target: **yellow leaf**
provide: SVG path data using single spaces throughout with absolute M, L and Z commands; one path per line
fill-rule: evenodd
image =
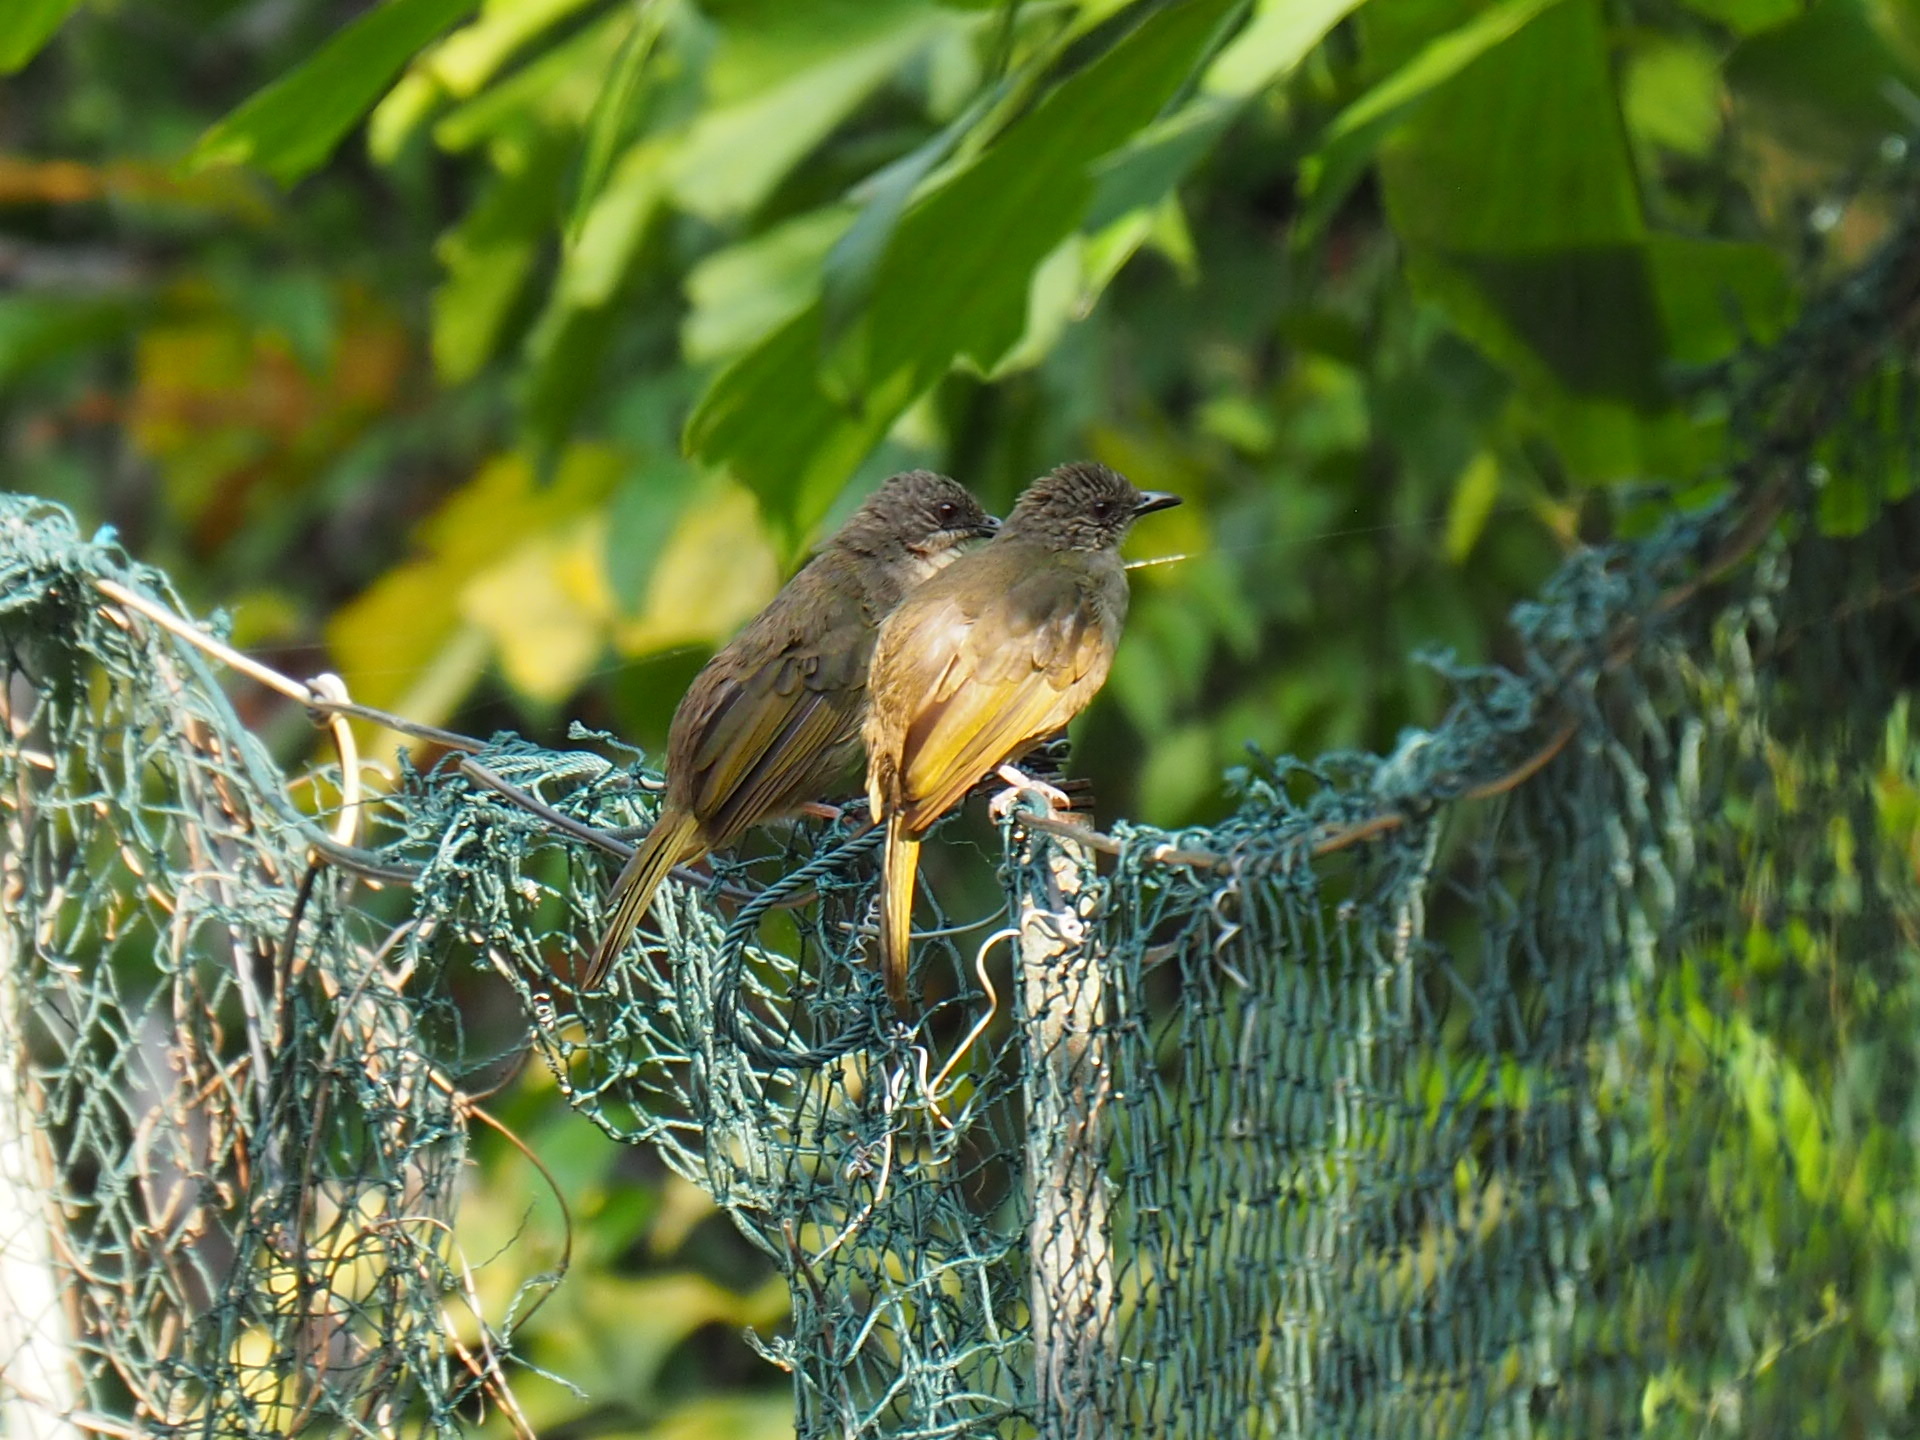
M 757 505 L 749 492 L 730 480 L 713 480 L 685 508 L 652 573 L 642 614 L 614 625 L 615 646 L 626 655 L 646 654 L 684 644 L 722 641 L 766 604 L 781 581 L 777 556 L 761 527 Z
M 431 724 L 444 721 L 481 672 L 492 634 L 476 627 L 463 607 L 468 586 L 524 547 L 553 539 L 599 508 L 624 466 L 618 453 L 604 446 L 578 445 L 565 455 L 552 482 L 542 485 L 525 459 L 512 455 L 493 458 L 417 530 L 423 555 L 388 572 L 341 610 L 328 625 L 327 638 L 337 667 L 354 698 Z
M 594 514 L 560 532 L 541 533 L 471 580 L 460 593 L 460 613 L 493 642 L 505 680 L 519 693 L 536 702 L 554 704 L 568 697 L 593 666 L 605 644 L 612 606 L 600 567 L 605 528 L 604 517 Z

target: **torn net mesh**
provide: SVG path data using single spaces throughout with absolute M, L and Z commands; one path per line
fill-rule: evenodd
M 776 860 L 716 867 L 727 894 L 672 884 L 608 996 L 570 992 L 615 860 L 503 794 L 491 776 L 600 829 L 644 825 L 658 791 L 604 736 L 555 752 L 502 736 L 361 803 L 357 835 L 337 834 L 338 775 L 283 776 L 236 717 L 203 655 L 100 593 L 105 578 L 179 610 L 163 579 L 42 503 L 0 499 L 4 931 L 0 929 L 0 1429 L 62 1435 L 58 1416 L 159 1435 L 454 1432 L 511 1393 L 515 1325 L 539 1292 L 478 1314 L 456 1206 L 477 1086 L 499 1068 L 442 997 L 448 967 L 487 967 L 518 993 L 528 1037 L 582 1116 L 702 1185 L 791 1281 L 792 1318 L 755 1343 L 792 1377 L 801 1436 L 1291 1436 L 1904 1435 L 1913 1429 L 1920 1136 L 1920 759 L 1911 738 L 1920 516 L 1904 496 L 1914 467 L 1909 233 L 1780 344 L 1723 376 L 1742 446 L 1729 502 L 1632 544 L 1578 554 L 1515 622 L 1526 658 L 1511 670 L 1455 670 L 1450 714 L 1385 755 L 1249 763 L 1229 821 L 1176 834 L 1120 824 L 1109 855 L 1010 823 L 1004 913 L 921 918 L 925 1018 L 899 1024 L 861 950 L 874 852 L 854 820 L 799 828 Z M 1867 496 L 1864 527 L 1814 523 L 1842 485 Z

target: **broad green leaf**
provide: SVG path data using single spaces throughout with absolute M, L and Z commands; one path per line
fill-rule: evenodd
M 716 222 L 745 215 L 759 205 L 783 177 L 934 35 L 937 16 L 910 7 L 901 11 L 903 23 L 757 94 L 704 114 L 678 149 L 673 168 L 675 202 L 691 213 Z
M 1296 68 L 1338 23 L 1360 7 L 1364 0 L 1261 0 L 1249 22 L 1210 64 L 1200 87 L 1206 95 L 1247 99 Z
M 590 208 L 573 243 L 566 248 L 556 288 L 556 301 L 569 308 L 583 309 L 603 306 L 613 297 L 666 194 L 674 152 L 670 141 L 648 136 L 629 149 Z
M 1572 470 L 1590 480 L 1687 465 L 1698 454 L 1668 406 L 1666 367 L 1670 354 L 1635 176 L 1614 88 L 1608 43 L 1597 0 L 1559 0 L 1431 89 L 1380 150 L 1379 171 L 1389 216 L 1408 249 L 1408 271 L 1419 291 L 1442 306 L 1453 326 L 1519 380 Z M 1434 40 L 1418 51 L 1422 58 L 1463 48 Z M 1467 24 L 1484 38 L 1487 12 Z
M 716 24 L 720 38 L 708 64 L 706 81 L 711 104 L 721 109 L 779 87 L 796 74 L 862 49 L 906 28 L 941 19 L 940 11 L 927 0 L 805 0 L 705 0 L 700 10 Z
M 478 0 L 387 0 L 341 31 L 308 61 L 255 95 L 211 128 L 202 138 L 189 158 L 189 165 L 244 164 L 262 170 L 287 185 L 318 168 L 417 52 L 474 8 Z
M 1770 343 L 1791 317 L 1795 289 L 1782 256 L 1770 245 L 1654 233 L 1646 244 L 1670 359 L 1683 364 L 1702 365 L 1722 359 L 1744 342 Z
M 567 18 L 590 5 L 594 0 L 485 0 L 480 17 L 442 40 L 424 63 L 452 95 L 463 98 L 474 94 L 495 77 L 514 55 Z
M 0 74 L 9 74 L 19 71 L 38 53 L 77 6 L 80 0 L 8 0 L 8 4 L 0 8 Z
M 595 109 L 632 24 L 630 15 L 616 11 L 554 46 L 446 115 L 434 126 L 433 139 L 442 148 L 456 154 L 490 141 L 508 140 L 519 144 L 542 132 L 584 126 Z
M 631 140 L 630 128 L 646 68 L 662 29 L 666 6 L 650 2 L 637 18 L 611 68 L 588 122 L 578 184 L 567 230 L 569 238 L 577 236 L 593 202 L 598 198 L 619 150 Z
M 1030 276 L 1050 252 L 1080 225 L 1093 192 L 1092 165 L 1156 117 L 1204 56 L 1234 0 L 1186 0 L 1155 13 L 1101 57 L 1058 86 L 974 162 L 913 205 L 901 221 L 879 269 L 862 331 L 872 383 L 853 405 L 836 405 L 820 383 L 821 306 L 811 306 L 716 378 L 688 423 L 688 447 L 708 462 L 729 468 L 755 490 L 770 514 L 796 534 L 815 524 L 858 462 L 912 400 L 962 357 L 989 369 L 1025 329 Z
M 830 382 L 838 395 L 848 393 L 865 377 L 857 371 L 864 358 L 863 348 L 840 344 L 851 324 L 869 301 L 878 268 L 911 199 L 926 180 L 1012 88 L 1010 80 L 980 93 L 954 120 L 915 149 L 867 179 L 860 188 L 861 210 L 826 256 L 822 269 L 821 290 Z
M 1159 204 L 1214 147 L 1241 110 L 1239 101 L 1203 96 L 1164 119 L 1145 128 L 1122 149 L 1103 159 L 1095 168 L 1097 187 L 1085 222 L 1089 228 L 1103 228 L 1130 212 Z
M 1408 106 L 1455 77 L 1490 50 L 1506 42 L 1546 10 L 1562 0 L 1502 0 L 1465 23 L 1435 39 L 1411 61 L 1343 110 L 1330 127 L 1326 137 L 1328 143 L 1360 130 Z M 1550 67 L 1539 79 L 1550 84 L 1555 75 Z
M 523 291 L 559 208 L 562 147 L 551 142 L 506 159 L 511 167 L 494 176 L 462 221 L 444 233 L 435 248 L 447 275 L 432 297 L 431 345 L 436 371 L 445 383 L 456 384 L 471 378 L 496 354 L 507 321 Z
M 750 239 L 711 254 L 689 272 L 685 286 L 690 308 L 682 327 L 682 347 L 687 360 L 699 364 L 737 354 L 799 312 L 820 293 L 822 266 L 831 248 L 855 219 L 852 211 L 838 206 L 809 211 Z

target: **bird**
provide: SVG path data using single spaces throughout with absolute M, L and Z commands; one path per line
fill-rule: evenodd
M 1142 490 L 1105 465 L 1083 461 L 1064 464 L 1028 486 L 992 542 L 966 554 L 908 596 L 883 624 L 873 652 L 864 735 L 868 759 L 867 786 L 873 821 L 884 826 L 879 931 L 883 975 L 896 1009 L 905 1014 L 912 902 L 919 847 L 925 833 L 983 777 L 1017 760 L 1038 742 L 1062 729 L 1090 701 L 1107 677 L 1128 608 L 1129 587 L 1117 549 L 1137 517 L 1181 503 L 1175 494 Z
M 751 827 L 792 816 L 840 786 L 858 783 L 869 661 L 878 627 L 904 596 L 955 559 L 969 542 L 995 534 L 1000 525 L 959 482 L 931 471 L 915 469 L 884 481 L 758 614 L 697 675 L 669 722 L 663 803 L 651 828 L 624 866 L 609 895 L 606 922 L 579 988 L 594 990 L 604 981 L 672 868 L 734 845 Z

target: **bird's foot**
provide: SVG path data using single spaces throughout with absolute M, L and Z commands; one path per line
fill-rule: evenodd
M 805 816 L 830 822 L 838 821 L 843 815 L 843 808 L 826 803 L 809 801 L 800 805 L 798 813 Z
M 1058 787 L 1032 777 L 1010 764 L 1004 764 L 996 768 L 995 774 L 1009 787 L 994 796 L 989 805 L 989 813 L 997 820 L 1007 817 L 1022 794 L 1037 794 L 1043 798 L 1052 812 L 1064 812 L 1072 810 L 1073 800 Z

